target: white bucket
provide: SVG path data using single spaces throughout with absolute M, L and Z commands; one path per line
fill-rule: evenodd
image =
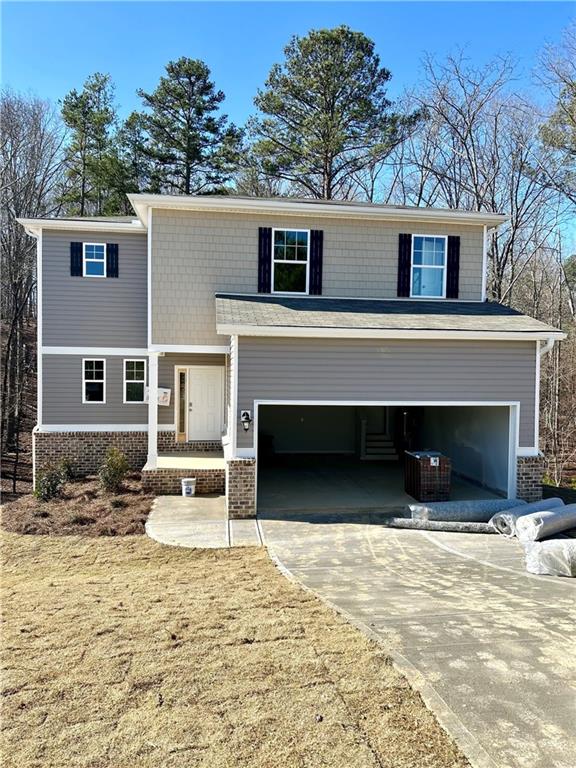
M 182 496 L 187 497 L 191 497 L 195 495 L 196 478 L 183 478 L 181 480 L 182 492 Z

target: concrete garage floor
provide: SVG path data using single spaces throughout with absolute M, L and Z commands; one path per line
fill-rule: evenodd
M 296 580 L 311 589 L 392 650 L 395 661 L 420 691 L 443 725 L 459 743 L 475 768 L 574 768 L 576 751 L 576 664 L 574 650 L 574 629 L 576 618 L 576 580 L 526 575 L 520 546 L 499 536 L 394 530 L 368 524 L 378 516 L 361 513 L 355 517 L 337 512 L 323 516 L 318 512 L 310 515 L 261 514 L 260 527 L 271 554 Z
M 258 471 L 258 511 L 268 513 L 273 510 L 309 511 L 314 510 L 347 508 L 354 509 L 403 506 L 416 500 L 404 492 L 403 467 L 397 462 L 360 461 L 351 457 L 321 455 L 301 457 L 275 457 L 274 464 L 266 465 L 262 461 Z M 497 496 L 486 489 L 453 476 L 451 498 L 455 500 L 492 498 Z

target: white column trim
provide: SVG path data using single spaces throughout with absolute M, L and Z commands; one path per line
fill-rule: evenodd
M 147 249 L 147 345 L 149 349 L 152 342 L 152 211 L 152 207 L 148 207 Z
M 37 427 L 42 427 L 43 411 L 43 366 L 42 362 L 43 346 L 43 292 L 42 287 L 43 277 L 42 273 L 43 265 L 43 257 L 42 250 L 43 246 L 42 229 L 40 229 L 37 239 L 37 273 L 36 280 L 37 284 L 36 288 L 37 292 L 37 421 Z
M 149 394 L 148 407 L 148 448 L 147 465 L 156 466 L 158 453 L 157 441 L 158 431 L 158 361 L 159 357 L 158 353 L 149 352 L 148 379 L 148 390 Z
M 231 454 L 234 459 L 237 455 L 237 433 L 238 411 L 238 381 L 239 351 L 238 336 L 232 335 L 230 341 L 230 355 L 231 377 L 231 389 L 230 393 L 231 403 L 231 426 L 229 431 L 231 436 Z

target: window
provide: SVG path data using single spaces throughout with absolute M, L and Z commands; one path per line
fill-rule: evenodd
M 105 244 L 83 243 L 83 276 L 88 277 L 106 277 L 106 248 Z
M 124 360 L 124 403 L 144 403 L 146 375 L 146 360 Z
M 414 235 L 412 239 L 411 293 L 412 297 L 444 298 L 446 291 L 446 250 L 447 238 L 443 236 L 430 236 Z
M 308 293 L 309 251 L 309 230 L 287 230 L 273 229 L 272 276 L 272 292 L 277 293 Z
M 105 403 L 105 359 L 84 359 L 82 363 L 83 367 L 83 403 Z

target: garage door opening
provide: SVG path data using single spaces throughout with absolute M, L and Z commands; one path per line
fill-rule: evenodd
M 452 463 L 451 499 L 469 499 L 506 497 L 509 492 L 511 409 L 505 406 L 308 405 L 261 405 L 257 409 L 257 467 L 258 509 L 259 513 L 282 510 L 376 509 L 403 506 L 415 500 L 404 491 L 404 456 L 406 450 L 436 450 L 449 457 Z

